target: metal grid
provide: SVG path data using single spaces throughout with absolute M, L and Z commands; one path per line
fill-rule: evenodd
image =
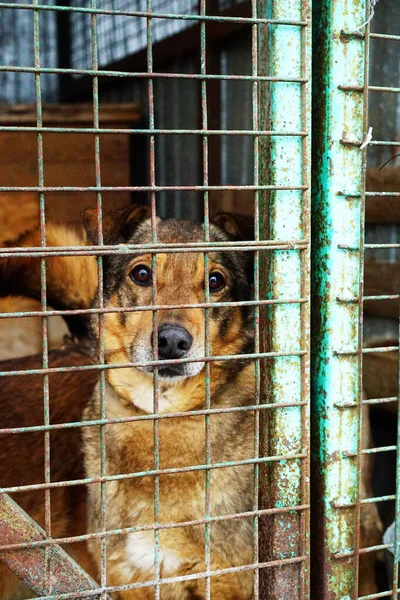
M 368 357 L 398 351 L 398 342 L 369 346 L 363 313 L 364 303 L 397 299 L 399 295 L 365 294 L 364 259 L 378 250 L 399 248 L 399 243 L 366 243 L 365 238 L 365 210 L 370 197 L 381 197 L 383 212 L 386 198 L 400 193 L 385 191 L 366 191 L 367 155 L 375 148 L 395 146 L 398 141 L 374 139 L 370 127 L 379 124 L 370 121 L 368 108 L 375 92 L 398 93 L 398 88 L 370 83 L 370 43 L 374 40 L 386 40 L 390 43 L 397 43 L 400 36 L 372 31 L 374 2 L 355 0 L 351 2 L 335 2 L 328 0 L 315 7 L 313 24 L 315 35 L 313 60 L 315 77 L 316 99 L 313 110 L 315 129 L 315 182 L 314 192 L 315 209 L 313 259 L 314 310 L 317 316 L 313 351 L 312 400 L 314 415 L 312 440 L 315 450 L 315 490 L 312 511 L 318 543 L 311 561 L 318 597 L 371 600 L 377 598 L 397 598 L 399 593 L 399 499 L 400 487 L 399 454 L 397 444 L 377 444 L 370 438 L 367 446 L 363 445 L 363 431 L 369 420 L 368 410 L 372 407 L 398 401 L 398 396 L 382 397 L 378 384 L 376 397 L 365 397 L 363 390 L 370 365 Z M 364 458 L 392 452 L 396 453 L 396 494 L 364 494 L 362 487 L 365 474 Z M 390 501 L 395 501 L 395 532 L 393 544 L 378 542 L 374 544 L 363 542 L 363 512 L 376 506 L 379 510 Z M 364 561 L 390 548 L 394 555 L 393 578 L 374 592 L 364 593 L 359 575 Z M 385 123 L 386 130 L 395 131 L 394 124 Z M 378 3 L 374 10 L 386 9 Z
M 206 0 L 199 3 L 201 69 L 194 75 L 153 73 L 152 48 L 155 18 L 186 19 L 187 15 L 156 13 L 152 0 L 147 0 L 145 11 L 105 11 L 96 0 L 91 0 L 90 8 L 79 9 L 90 17 L 91 41 L 91 66 L 73 73 L 93 76 L 93 128 L 72 130 L 76 132 L 95 134 L 96 186 L 88 188 L 76 187 L 51 188 L 45 185 L 42 134 L 46 131 L 67 132 L 68 128 L 45 128 L 42 122 L 42 78 L 45 73 L 64 73 L 63 69 L 43 69 L 40 42 L 40 21 L 47 10 L 75 12 L 75 8 L 41 5 L 35 0 L 30 6 L 0 2 L 0 12 L 8 8 L 28 7 L 34 15 L 34 68 L 24 70 L 34 73 L 36 88 L 37 128 L 17 128 L 37 132 L 39 181 L 37 187 L 0 187 L 0 191 L 37 191 L 40 196 L 41 248 L 1 248 L 0 258 L 29 256 L 41 258 L 41 311 L 0 314 L 0 318 L 34 316 L 42 317 L 43 357 L 41 369 L 2 371 L 0 377 L 43 375 L 43 425 L 0 430 L 1 436 L 31 431 L 43 432 L 45 443 L 45 483 L 2 488 L 1 526 L 8 535 L 0 549 L 9 566 L 32 584 L 41 599 L 89 597 L 108 598 L 107 594 L 153 586 L 156 599 L 162 596 L 163 584 L 204 578 L 207 599 L 211 597 L 212 576 L 243 571 L 254 571 L 254 598 L 309 598 L 309 417 L 308 402 L 309 378 L 309 216 L 310 122 L 310 2 L 252 1 L 252 17 L 246 19 L 252 32 L 252 74 L 236 78 L 251 81 L 253 106 L 252 129 L 215 131 L 208 129 L 208 82 L 214 76 L 207 75 L 207 22 L 216 17 L 208 16 Z M 154 359 L 146 363 L 107 364 L 104 346 L 104 314 L 140 310 L 153 310 L 153 333 L 157 335 L 157 311 L 171 307 L 157 305 L 157 281 L 154 275 L 152 305 L 122 309 L 105 307 L 102 289 L 104 255 L 151 253 L 154 274 L 157 253 L 202 252 L 208 273 L 208 253 L 218 248 L 231 252 L 254 252 L 255 300 L 234 304 L 254 306 L 255 342 L 254 352 L 242 355 L 212 356 L 210 352 L 210 309 L 214 306 L 206 278 L 204 302 L 194 306 L 204 309 L 206 335 L 204 358 L 171 360 L 171 364 L 205 361 L 206 402 L 202 410 L 179 413 L 159 413 L 158 367 L 166 362 L 158 360 L 156 345 Z M 149 129 L 134 131 L 149 136 L 150 184 L 144 187 L 109 188 L 102 186 L 100 156 L 101 136 L 116 130 L 100 129 L 98 77 L 112 75 L 99 69 L 99 18 L 106 13 L 140 19 L 146 23 L 147 69 L 145 73 L 117 73 L 122 77 L 143 77 L 148 83 Z M 60 190 L 76 193 L 89 190 L 97 193 L 98 245 L 86 247 L 46 247 L 46 192 Z M 97 308 L 76 311 L 48 310 L 46 295 L 46 257 L 94 255 L 98 260 L 99 287 Z M 149 191 L 153 243 L 139 246 L 108 246 L 102 243 L 102 191 L 120 190 Z M 50 315 L 74 314 L 98 314 L 100 347 L 98 364 L 79 367 L 50 367 L 47 345 L 47 320 Z M 59 424 L 50 423 L 48 378 L 51 373 L 91 369 L 100 372 L 100 420 Z M 50 432 L 55 429 L 100 426 L 100 477 L 69 481 L 50 481 Z M 204 242 L 166 246 L 157 242 L 156 213 L 156 194 L 166 189 L 202 191 L 204 203 Z M 101 485 L 101 532 L 60 539 L 52 537 L 51 489 L 93 483 Z M 161 130 L 155 129 L 153 83 L 156 77 L 196 77 L 201 83 L 202 126 L 195 130 Z M 154 465 L 151 471 L 107 475 L 104 425 L 149 420 L 154 423 Z M 198 135 L 202 141 L 203 185 L 161 187 L 155 180 L 155 137 L 170 134 Z M 154 414 L 112 419 L 106 417 L 105 375 L 107 370 L 137 366 L 154 366 Z M 110 586 L 107 580 L 107 538 L 145 530 L 155 531 L 154 580 Z M 204 464 L 173 469 L 159 468 L 159 423 L 162 419 L 198 415 L 205 416 L 206 446 Z M 106 486 L 110 481 L 154 476 L 154 524 L 107 530 Z M 204 517 L 194 522 L 158 524 L 160 475 L 197 471 L 207 474 Z M 245 135 L 253 138 L 254 166 L 253 186 L 210 186 L 208 175 L 208 144 L 211 135 Z M 210 242 L 210 191 L 254 190 L 254 242 Z M 162 529 L 204 524 L 205 572 L 170 578 L 160 578 L 159 536 Z M 254 458 L 238 462 L 211 463 L 210 419 L 213 414 L 252 410 L 254 414 Z M 210 364 L 214 361 L 233 361 L 247 357 L 255 360 L 255 398 L 251 406 L 213 409 L 210 383 Z M 210 483 L 212 470 L 247 464 L 254 465 L 255 480 L 252 509 L 244 513 L 213 517 L 210 512 Z M 210 526 L 218 520 L 252 518 L 254 530 L 253 563 L 212 572 Z M 99 538 L 101 546 L 100 578 L 96 589 L 71 575 L 58 579 L 53 560 L 60 553 L 59 545 Z M 45 491 L 46 527 L 34 540 L 20 529 L 9 527 L 11 510 L 7 495 L 29 491 Z M 15 550 L 45 549 L 32 560 L 36 568 L 34 580 L 16 559 Z M 226 74 L 214 78 L 222 80 L 231 78 Z M 2 126 L 1 132 L 14 129 Z M 291 52 L 282 49 L 291 46 Z

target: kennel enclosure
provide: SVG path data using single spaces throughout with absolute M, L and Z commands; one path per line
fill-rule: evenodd
M 0 313 L 2 319 L 32 316 L 42 319 L 42 367 L 25 370 L 1 369 L 0 376 L 22 378 L 34 375 L 43 379 L 43 421 L 38 426 L 25 421 L 1 429 L 2 440 L 28 433 L 43 435 L 44 454 L 42 479 L 29 484 L 16 483 L 1 487 L 1 556 L 9 568 L 33 588 L 39 598 L 107 597 L 110 593 L 153 586 L 156 599 L 172 578 L 160 578 L 159 535 L 164 525 L 158 524 L 160 467 L 157 446 L 159 420 L 157 367 L 154 382 L 154 414 L 141 417 L 154 423 L 155 446 L 154 467 L 147 475 L 154 478 L 154 581 L 111 587 L 107 581 L 107 538 L 140 530 L 135 523 L 122 531 L 108 530 L 104 489 L 116 477 L 144 477 L 146 473 L 106 474 L 104 427 L 113 425 L 105 416 L 104 382 L 107 368 L 102 343 L 96 365 L 54 367 L 47 345 L 48 319 L 69 313 L 46 305 L 46 259 L 52 256 L 96 255 L 100 282 L 103 256 L 125 252 L 140 253 L 144 248 L 103 245 L 100 233 L 98 245 L 87 247 L 47 247 L 46 226 L 57 215 L 75 226 L 88 198 L 96 208 L 100 226 L 107 208 L 133 201 L 150 205 L 153 227 L 152 253 L 185 252 L 190 248 L 165 247 L 157 242 L 155 216 L 198 219 L 204 223 L 204 242 L 190 249 L 204 254 L 205 268 L 212 248 L 209 226 L 215 213 L 229 209 L 253 217 L 254 239 L 224 243 L 226 251 L 254 253 L 254 298 L 251 302 L 255 332 L 255 398 L 249 409 L 254 415 L 254 504 L 245 515 L 227 515 L 228 519 L 252 518 L 254 535 L 252 564 L 230 569 L 253 571 L 254 598 L 327 599 L 389 598 L 398 592 L 398 525 L 396 520 L 393 582 L 383 590 L 363 597 L 358 586 L 360 557 L 387 549 L 388 544 L 362 549 L 360 542 L 362 509 L 366 504 L 395 502 L 397 516 L 399 492 L 361 499 L 360 486 L 363 456 L 396 452 L 396 443 L 362 448 L 362 406 L 384 405 L 384 398 L 362 399 L 366 356 L 398 351 L 398 341 L 391 346 L 365 347 L 363 331 L 369 331 L 368 315 L 378 316 L 382 302 L 398 302 L 397 291 L 364 293 L 376 283 L 370 274 L 380 257 L 364 262 L 373 252 L 400 248 L 398 241 L 387 242 L 370 215 L 382 213 L 386 195 L 395 206 L 396 190 L 384 191 L 378 175 L 373 188 L 366 167 L 379 167 L 388 157 L 381 148 L 397 147 L 398 141 L 375 138 L 375 131 L 390 137 L 391 129 L 378 128 L 379 105 L 372 94 L 396 95 L 400 88 L 369 84 L 381 56 L 391 56 L 399 35 L 378 30 L 379 14 L 390 2 L 369 3 L 364 0 L 278 0 L 173 2 L 159 0 L 131 3 L 75 0 L 64 5 L 31 3 L 0 2 L 2 23 L 0 78 L 3 102 L 35 104 L 36 118 L 23 121 L 21 108 L 3 109 L 0 115 L 0 136 L 35 135 L 35 168 L 26 184 L 3 172 L 0 190 L 0 206 L 17 205 L 23 224 L 28 197 L 36 207 L 41 233 L 41 247 L 23 248 L 11 236 L 0 250 L 0 258 L 37 257 L 41 264 L 41 308 L 34 312 Z M 59 538 L 52 536 L 51 504 L 54 490 L 84 485 L 85 478 L 57 481 L 51 480 L 52 432 L 101 426 L 102 531 Z M 98 372 L 102 387 L 102 414 L 99 422 L 51 422 L 49 376 L 74 370 Z M 210 514 L 210 471 L 235 465 L 212 463 L 209 443 L 210 421 L 213 411 L 210 387 L 210 362 L 236 358 L 211 356 L 209 332 L 212 300 L 207 284 L 204 298 L 206 399 L 202 412 L 207 439 L 203 466 L 206 482 L 203 517 L 205 570 L 194 577 L 204 579 L 206 598 L 211 598 L 210 529 L 217 517 Z M 74 169 L 56 172 L 65 178 L 52 183 L 45 150 L 50 135 L 58 137 L 59 166 L 72 160 L 64 157 L 63 139 L 73 135 L 78 163 L 81 157 L 78 137 L 91 156 L 85 163 L 91 181 L 78 182 Z M 98 582 L 94 584 L 60 548 L 95 537 L 100 540 L 102 561 Z M 24 492 L 41 495 L 45 508 L 44 528 L 40 532 L 17 505 Z M 118 145 L 124 172 L 106 166 L 111 154 L 103 153 L 113 138 Z M 79 314 L 98 314 L 100 333 L 107 310 L 100 290 L 95 306 L 80 309 Z M 85 122 L 74 119 L 72 106 L 85 106 Z M 69 120 L 62 121 L 61 103 L 68 102 Z M 160 312 L 155 284 L 151 312 Z M 23 31 L 25 42 L 17 52 L 16 41 Z M 100 115 L 114 111 L 107 124 Z

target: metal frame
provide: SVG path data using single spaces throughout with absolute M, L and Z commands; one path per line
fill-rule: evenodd
M 315 313 L 312 348 L 313 472 L 313 530 L 316 542 L 311 560 L 316 597 L 331 599 L 358 598 L 358 575 L 360 551 L 360 511 L 362 381 L 362 326 L 365 190 L 365 150 L 361 147 L 367 130 L 368 55 L 369 28 L 360 33 L 359 28 L 367 20 L 368 8 L 366 0 L 339 1 L 324 0 L 315 7 L 313 27 L 315 32 L 313 66 L 315 99 L 313 109 L 314 139 L 313 237 L 312 272 L 314 309 Z
M 301 401 L 309 396 L 309 355 L 307 351 L 300 356 L 284 357 L 263 364 L 264 395 L 281 407 L 269 414 L 262 414 L 261 446 L 265 453 L 273 455 L 294 452 L 302 458 L 289 463 L 268 465 L 261 486 L 263 505 L 266 501 L 270 506 L 283 506 L 304 505 L 303 511 L 265 520 L 262 530 L 261 546 L 264 555 L 271 559 L 279 557 L 298 557 L 298 561 L 281 569 L 262 572 L 262 597 L 277 598 L 292 597 L 294 590 L 299 590 L 299 597 L 307 596 L 309 583 L 308 547 L 309 543 L 308 478 L 309 421 L 308 404 Z M 260 83 L 262 100 L 260 119 L 266 129 L 290 130 L 296 127 L 310 133 L 310 95 L 311 33 L 309 27 L 277 25 L 269 30 L 262 30 L 261 45 L 268 57 L 268 61 L 260 62 L 261 72 L 270 74 L 280 81 Z M 287 190 L 260 191 L 261 236 L 270 239 L 309 238 L 309 199 L 310 137 L 299 138 L 272 137 L 270 143 L 260 138 L 260 181 L 285 186 Z M 283 249 L 261 256 L 261 273 L 266 272 L 267 276 L 260 282 L 263 297 L 299 296 L 306 299 L 309 295 L 309 246 L 295 253 Z M 284 349 L 307 348 L 309 336 L 309 303 L 264 307 L 262 348 L 281 353 Z M 260 2 L 264 15 L 279 21 L 310 21 L 312 9 L 305 3 L 272 3 Z M 298 407 L 287 408 L 288 399 L 299 402 Z M 285 78 L 304 80 L 302 86 L 285 80 Z M 290 46 L 291 52 L 281 52 Z
M 316 32 L 313 57 L 315 100 L 313 108 L 314 130 L 314 170 L 313 253 L 312 262 L 315 321 L 312 350 L 313 470 L 313 531 L 317 543 L 311 557 L 316 597 L 330 599 L 358 599 L 397 598 L 400 591 L 399 579 L 400 501 L 400 420 L 399 381 L 395 397 L 363 398 L 363 358 L 369 354 L 395 352 L 399 355 L 399 342 L 389 346 L 365 347 L 363 337 L 363 303 L 399 298 L 398 294 L 364 295 L 364 252 L 389 248 L 400 248 L 400 243 L 364 243 L 365 205 L 370 197 L 381 197 L 383 211 L 386 197 L 399 196 L 399 192 L 366 191 L 366 157 L 369 146 L 397 146 L 397 141 L 369 139 L 368 102 L 370 92 L 400 93 L 398 87 L 369 85 L 369 47 L 371 38 L 398 41 L 399 35 L 370 32 L 370 3 L 365 0 L 346 2 L 326 0 L 316 5 L 313 25 Z M 382 452 L 396 452 L 396 493 L 369 498 L 360 498 L 360 482 L 363 456 Z M 397 401 L 397 444 L 362 448 L 362 407 Z M 381 543 L 370 547 L 360 547 L 360 513 L 364 505 L 395 501 L 395 532 L 393 545 Z M 360 557 L 368 553 L 374 553 L 391 548 L 394 556 L 393 578 L 386 590 L 360 597 L 358 574 Z
M 38 571 L 37 589 L 41 599 L 99 597 L 103 600 L 112 592 L 154 586 L 155 598 L 159 598 L 162 583 L 198 578 L 205 578 L 207 600 L 210 596 L 210 579 L 215 574 L 245 570 L 254 571 L 254 599 L 263 598 L 266 589 L 271 600 L 287 597 L 303 600 L 309 597 L 309 308 L 310 134 L 311 0 L 275 0 L 273 8 L 264 0 L 252 0 L 252 17 L 208 16 L 206 0 L 201 0 L 199 16 L 155 14 L 152 10 L 152 0 L 147 0 L 146 11 L 109 11 L 98 9 L 96 0 L 91 0 L 88 9 L 42 5 L 34 0 L 32 5 L 0 2 L 0 8 L 33 10 L 35 41 L 35 66 L 31 68 L 0 66 L 0 70 L 34 72 L 36 85 L 37 127 L 1 127 L 0 131 L 32 131 L 37 134 L 39 179 L 37 187 L 1 187 L 0 191 L 37 191 L 40 196 L 41 248 L 1 248 L 0 258 L 28 256 L 41 258 L 42 310 L 0 314 L 0 318 L 34 316 L 42 317 L 43 360 L 41 369 L 1 372 L 0 377 L 39 374 L 43 376 L 44 404 L 44 425 L 0 430 L 1 436 L 41 430 L 45 440 L 45 483 L 0 488 L 1 494 L 45 489 L 46 499 L 46 525 L 42 540 L 9 540 L 0 547 L 2 553 L 37 548 L 44 552 L 45 564 Z M 157 252 L 203 252 L 207 272 L 208 252 L 217 247 L 230 251 L 255 253 L 255 301 L 244 303 L 253 306 L 256 326 L 256 347 L 252 356 L 256 365 L 256 391 L 253 406 L 230 409 L 212 409 L 210 393 L 210 363 L 214 360 L 237 360 L 240 356 L 210 356 L 209 309 L 213 306 L 206 283 L 205 302 L 195 305 L 205 309 L 206 339 L 204 354 L 207 396 L 204 409 L 187 413 L 158 414 L 157 351 L 149 365 L 155 366 L 154 385 L 154 414 L 124 419 L 105 419 L 104 370 L 131 366 L 135 364 L 106 365 L 104 358 L 104 343 L 100 345 L 99 364 L 79 367 L 50 368 L 47 341 L 47 320 L 50 315 L 98 314 L 100 341 L 103 333 L 103 314 L 117 311 L 105 308 L 102 295 L 102 257 L 109 254 L 152 252 L 154 273 Z M 68 132 L 69 128 L 43 127 L 40 76 L 44 73 L 67 75 L 81 74 L 91 78 L 93 99 L 93 128 L 73 128 L 72 132 L 95 134 L 96 185 L 91 187 L 48 187 L 45 183 L 42 136 L 45 131 Z M 217 464 L 211 462 L 210 435 L 206 436 L 205 464 L 174 469 L 160 469 L 158 449 L 158 423 L 160 419 L 194 414 L 205 415 L 206 434 L 210 432 L 210 414 L 253 410 L 255 433 L 254 458 L 246 461 Z M 41 67 L 39 37 L 40 13 L 45 10 L 54 10 L 62 14 L 77 10 L 91 15 L 92 43 L 92 66 L 90 70 L 48 69 Z M 48 191 L 96 192 L 99 233 L 98 245 L 87 247 L 46 247 L 45 198 Z M 99 290 L 97 307 L 78 311 L 48 311 L 46 296 L 46 256 L 95 255 L 98 260 Z M 97 16 L 104 13 L 134 16 L 147 19 L 146 72 L 125 72 L 99 69 L 97 57 Z M 102 237 L 102 192 L 111 190 L 148 191 L 150 196 L 153 239 L 150 245 L 117 247 L 104 245 Z M 57 482 L 50 481 L 50 432 L 55 429 L 92 426 L 101 425 L 101 465 L 99 478 Z M 86 369 L 99 370 L 101 415 L 98 421 L 50 424 L 48 378 L 50 373 Z M 55 540 L 52 536 L 50 512 L 51 489 L 93 482 L 101 484 L 102 532 Z M 156 242 L 156 193 L 163 190 L 194 190 L 204 193 L 204 242 L 190 245 L 175 244 L 167 247 Z M 200 72 L 193 75 L 154 72 L 152 33 L 153 18 L 198 20 L 200 33 Z M 149 136 L 149 185 L 111 188 L 101 185 L 100 136 L 115 132 Z M 152 419 L 155 439 L 154 468 L 150 471 L 106 476 L 104 424 Z M 104 129 L 99 127 L 99 78 L 103 77 L 144 78 L 148 81 L 149 129 Z M 113 587 L 106 585 L 107 537 L 149 529 L 155 532 L 154 581 Z M 202 120 L 198 130 L 168 130 L 155 128 L 153 82 L 158 77 L 194 78 L 201 82 Z M 108 481 L 153 475 L 155 483 L 154 502 L 155 525 L 106 531 L 105 489 Z M 169 134 L 191 134 L 201 138 L 203 159 L 202 186 L 157 186 L 155 178 L 155 136 Z M 159 474 L 204 470 L 206 474 L 205 518 L 189 523 L 157 524 Z M 254 191 L 255 242 L 211 243 L 209 234 L 210 212 L 209 191 L 230 189 Z M 253 59 L 251 76 L 211 75 L 207 73 L 207 25 L 222 22 L 251 26 Z M 160 579 L 158 543 L 160 529 L 205 524 L 205 573 Z M 210 136 L 251 135 L 254 141 L 254 186 L 210 186 L 208 156 Z M 208 129 L 208 83 L 223 79 L 251 80 L 253 93 L 253 128 L 248 131 Z M 93 538 L 101 539 L 101 575 L 98 589 L 72 589 L 58 580 L 57 590 L 52 583 L 52 551 L 60 545 Z M 253 564 L 212 573 L 210 565 L 210 525 L 214 520 L 252 517 L 254 525 Z M 255 482 L 252 510 L 243 514 L 210 517 L 210 470 L 240 464 L 254 464 Z M 153 310 L 156 329 L 156 311 L 162 307 L 157 304 L 157 278 L 155 272 L 152 305 L 139 310 Z M 282 542 L 280 534 L 283 528 L 290 532 Z M 291 44 L 291 52 L 281 52 L 285 44 Z M 12 556 L 8 565 L 17 572 Z M 170 362 L 189 362 L 188 358 Z

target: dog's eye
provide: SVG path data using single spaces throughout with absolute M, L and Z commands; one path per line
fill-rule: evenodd
M 143 264 L 139 264 L 133 268 L 130 274 L 130 278 L 137 284 L 142 286 L 146 286 L 151 285 L 152 279 L 152 273 L 151 268 Z
M 209 288 L 211 292 L 213 292 L 220 291 L 226 284 L 226 282 L 224 276 L 219 272 L 214 272 L 210 274 L 209 279 Z

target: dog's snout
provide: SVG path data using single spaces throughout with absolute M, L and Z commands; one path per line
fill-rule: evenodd
M 158 355 L 161 360 L 166 359 L 171 359 L 182 358 L 191 349 L 193 338 L 189 332 L 183 327 L 177 325 L 165 324 L 160 327 L 158 331 Z

